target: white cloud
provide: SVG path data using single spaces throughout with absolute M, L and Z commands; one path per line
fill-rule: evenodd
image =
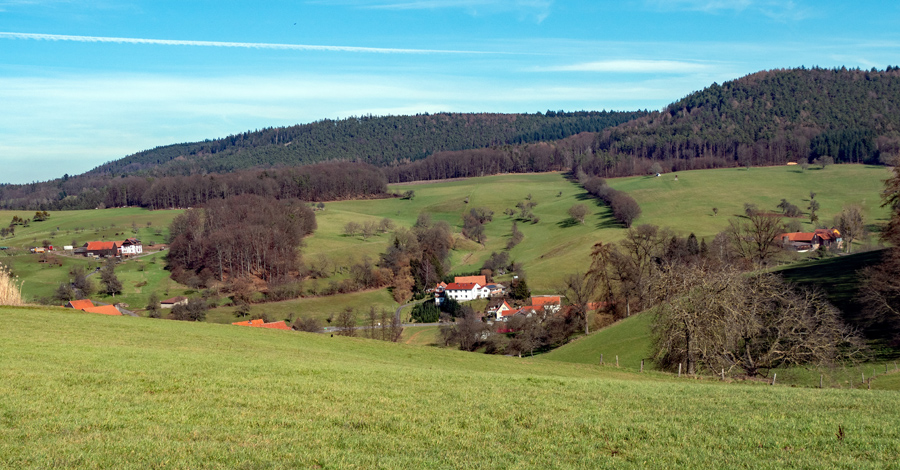
M 694 62 L 667 60 L 646 60 L 625 59 L 621 60 L 610 60 L 578 63 L 569 65 L 538 67 L 536 71 L 559 72 L 599 72 L 622 73 L 692 73 L 709 71 L 711 67 L 707 64 Z
M 313 51 L 372 53 L 428 54 L 432 53 L 447 54 L 489 54 L 489 52 L 423 49 L 383 48 L 289 44 L 255 43 L 204 41 L 159 39 L 107 37 L 45 34 L 6 32 L 0 32 L 0 39 L 63 41 L 91 43 L 142 44 L 176 46 L 217 47 L 232 48 L 264 49 Z

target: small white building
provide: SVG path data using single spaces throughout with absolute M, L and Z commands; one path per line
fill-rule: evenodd
M 119 254 L 123 256 L 132 256 L 142 254 L 142 245 L 140 241 L 134 238 L 130 238 L 120 243 L 122 244 L 119 247 Z
M 477 283 L 451 283 L 446 286 L 443 291 L 443 296 L 454 299 L 458 302 L 463 302 L 482 298 L 486 298 L 490 296 L 490 289 L 482 286 Z M 440 304 L 442 299 L 436 294 L 436 303 Z

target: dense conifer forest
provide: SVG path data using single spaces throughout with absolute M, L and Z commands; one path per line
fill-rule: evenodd
M 224 173 L 253 167 L 276 166 L 289 166 L 336 160 L 364 162 L 379 166 L 391 166 L 420 159 L 439 151 L 458 150 L 561 139 L 582 132 L 594 132 L 617 125 L 647 114 L 643 112 L 562 112 L 548 111 L 534 114 L 467 114 L 453 113 L 423 114 L 412 116 L 367 116 L 336 120 L 327 119 L 308 124 L 258 130 L 207 141 L 164 146 L 142 152 L 102 165 L 87 173 L 91 175 L 115 175 L 139 173 L 160 176 L 186 175 L 200 173 Z
M 892 163 L 900 154 L 900 66 L 880 70 L 802 68 L 759 72 L 698 91 L 656 112 L 552 112 L 532 114 L 447 114 L 353 118 L 244 133 L 217 140 L 155 148 L 99 167 L 83 175 L 27 185 L 0 185 L 0 208 L 54 210 L 135 205 L 153 208 L 193 206 L 218 198 L 241 194 L 315 201 L 384 196 L 387 183 L 477 176 L 514 172 L 570 171 L 586 182 L 590 176 L 611 177 L 724 167 L 778 165 L 796 161 L 799 165 L 841 163 Z

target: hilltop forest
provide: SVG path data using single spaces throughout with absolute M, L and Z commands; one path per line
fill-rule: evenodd
M 882 70 L 800 68 L 758 72 L 720 85 L 715 83 L 656 112 L 552 112 L 532 114 L 446 114 L 355 118 L 249 132 L 209 141 L 160 147 L 107 163 L 83 175 L 39 183 L 0 186 L 0 209 L 58 210 L 134 205 L 152 208 L 193 206 L 217 198 L 246 194 L 316 201 L 385 196 L 387 183 L 528 172 L 569 171 L 586 181 L 583 176 L 613 177 L 701 169 L 785 164 L 890 163 L 900 155 L 900 66 Z

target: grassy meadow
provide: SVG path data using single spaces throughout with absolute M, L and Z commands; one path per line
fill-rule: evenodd
M 347 222 L 390 218 L 399 226 L 411 227 L 419 213 L 429 213 L 434 220 L 446 220 L 458 233 L 462 227 L 462 215 L 471 208 L 487 207 L 495 212 L 494 220 L 486 226 L 487 241 L 484 246 L 468 241 L 458 244 L 452 255 L 453 272 L 477 271 L 492 251 L 501 251 L 509 238 L 514 217 L 504 216 L 503 211 L 525 200 L 529 194 L 537 205 L 532 212 L 541 219 L 538 224 L 519 221 L 519 229 L 525 236 L 523 242 L 510 251 L 511 258 L 524 263 L 530 286 L 538 293 L 556 293 L 561 275 L 588 268 L 590 249 L 596 241 L 613 242 L 622 238 L 624 230 L 612 220 L 608 209 L 587 195 L 582 188 L 557 173 L 502 175 L 454 181 L 390 186 L 395 193 L 411 189 L 417 194 L 412 200 L 391 199 L 335 202 L 326 204 L 326 210 L 317 213 L 319 228 L 307 241 L 305 256 L 313 258 L 320 253 L 345 265 L 362 256 L 377 258 L 391 238 L 386 234 L 363 240 L 361 236 L 350 237 L 341 233 Z M 885 221 L 888 213 L 880 204 L 880 193 L 889 171 L 883 167 L 856 165 L 834 165 L 822 170 L 813 169 L 802 172 L 793 167 L 705 170 L 685 172 L 658 177 L 644 176 L 608 180 L 610 185 L 635 197 L 642 209 L 642 215 L 635 223 L 670 227 L 685 235 L 693 231 L 698 237 L 709 239 L 728 226 L 728 218 L 743 214 L 743 203 L 755 203 L 760 209 L 777 212 L 777 204 L 784 198 L 805 210 L 809 203 L 809 192 L 814 191 L 821 206 L 819 213 L 821 223 L 828 223 L 847 204 L 859 204 L 869 224 Z M 578 202 L 588 205 L 591 211 L 584 224 L 572 223 L 565 211 Z M 807 219 L 802 219 L 805 229 L 812 229 Z M 718 215 L 713 214 L 712 207 L 718 207 Z
M 811 389 L 673 378 L 666 375 L 544 360 L 489 356 L 434 348 L 252 328 L 85 314 L 65 309 L 0 307 L 0 410 L 0 468 L 40 468 L 638 468 L 890 468 L 900 459 L 900 394 L 876 390 Z
M 367 238 L 344 235 L 343 228 L 350 221 L 361 223 L 389 218 L 399 227 L 412 227 L 419 213 L 429 213 L 434 220 L 446 220 L 455 229 L 457 244 L 451 255 L 453 273 L 478 271 L 491 252 L 503 250 L 510 236 L 513 218 L 502 213 L 530 196 L 537 205 L 532 211 L 541 221 L 535 225 L 521 220 L 518 225 L 525 239 L 509 253 L 512 259 L 524 264 L 533 293 L 559 293 L 560 279 L 566 274 L 587 269 L 591 247 L 598 241 L 613 242 L 621 239 L 625 230 L 613 222 L 608 209 L 588 196 L 582 188 L 558 173 L 502 175 L 422 184 L 391 185 L 392 192 L 416 191 L 413 200 L 389 199 L 329 202 L 317 215 L 318 230 L 304 241 L 303 256 L 308 264 L 327 259 L 332 268 L 330 278 L 304 282 L 307 289 L 313 282 L 321 286 L 346 276 L 346 268 L 364 256 L 375 260 L 390 242 L 390 233 Z M 634 196 L 644 211 L 637 224 L 649 223 L 671 227 L 683 234 L 693 232 L 700 238 L 710 238 L 727 226 L 729 218 L 742 213 L 744 202 L 757 204 L 761 209 L 773 211 L 782 197 L 805 209 L 811 192 L 816 191 L 821 221 L 829 221 L 846 204 L 860 204 L 869 223 L 883 222 L 888 212 L 880 206 L 879 194 L 888 169 L 859 165 L 833 165 L 823 170 L 811 169 L 801 173 L 796 167 L 779 167 L 691 171 L 657 177 L 643 176 L 609 180 L 609 184 Z M 74 264 L 94 265 L 89 260 L 62 257 L 63 267 L 50 267 L 22 251 L 47 239 L 57 246 L 94 240 L 112 240 L 136 236 L 146 243 L 164 241 L 170 221 L 182 211 L 151 211 L 135 208 L 52 212 L 49 220 L 16 227 L 16 236 L 0 240 L 0 245 L 13 248 L 0 252 L 0 263 L 8 264 L 23 282 L 24 297 L 32 301 L 50 296 Z M 163 297 L 197 293 L 169 279 L 160 255 L 138 261 L 129 261 L 117 268 L 126 290 L 114 299 L 99 295 L 96 301 L 123 302 L 136 309 L 144 308 L 151 292 L 156 291 Z M 298 314 L 313 315 L 324 319 L 347 306 L 365 310 L 371 305 L 392 310 L 397 307 L 386 290 L 371 292 L 307 298 L 251 306 L 251 314 L 265 313 L 272 318 L 293 318 Z M 486 225 L 487 240 L 484 246 L 461 238 L 462 214 L 474 207 L 486 207 L 494 211 L 494 220 Z M 588 205 L 591 211 L 584 224 L 572 223 L 565 211 L 578 202 Z M 210 311 L 210 322 L 225 322 L 233 319 L 232 309 L 222 308 Z M 34 216 L 26 211 L 0 211 L 0 220 Z M 713 216 L 712 206 L 720 210 Z

